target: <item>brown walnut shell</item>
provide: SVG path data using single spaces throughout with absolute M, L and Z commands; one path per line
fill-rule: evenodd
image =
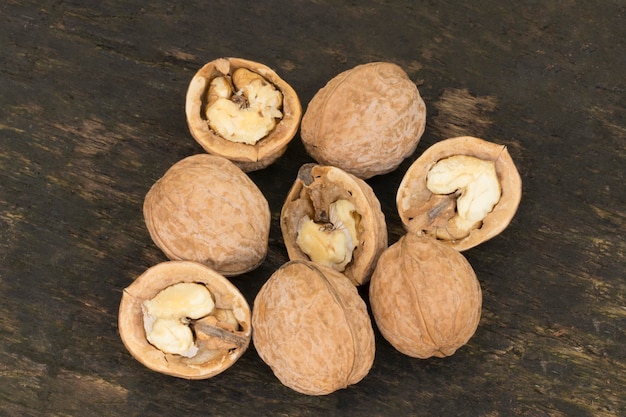
M 250 307 L 238 289 L 223 276 L 201 264 L 188 261 L 167 261 L 149 268 L 124 290 L 119 309 L 118 323 L 120 336 L 125 346 L 134 358 L 151 370 L 173 376 L 188 379 L 203 379 L 212 377 L 224 371 L 236 362 L 249 346 L 252 331 Z M 237 347 L 227 350 L 211 351 L 203 349 L 202 343 L 196 356 L 189 358 L 178 355 L 164 353 L 147 341 L 143 320 L 142 302 L 153 298 L 162 290 L 172 285 L 183 282 L 204 284 L 214 297 L 216 308 L 232 310 L 239 324 L 239 330 L 223 334 L 226 340 L 233 341 Z
M 329 205 L 339 199 L 345 199 L 351 202 L 360 216 L 360 220 L 357 232 L 359 243 L 353 254 L 353 258 L 343 272 L 355 285 L 362 285 L 368 281 L 379 257 L 388 244 L 388 238 L 385 218 L 379 201 L 371 187 L 364 181 L 336 167 L 306 164 L 301 167 L 281 210 L 281 230 L 290 260 L 309 260 L 308 256 L 300 249 L 296 242 L 299 220 L 307 215 L 316 221 L 327 221 Z
M 431 168 L 440 160 L 455 155 L 463 155 L 472 156 L 480 159 L 494 161 L 496 171 L 501 187 L 501 198 L 492 210 L 482 222 L 482 226 L 471 231 L 469 235 L 462 239 L 441 241 L 457 250 L 462 251 L 469 249 L 496 236 L 506 228 L 514 217 L 521 199 L 522 189 L 522 183 L 521 178 L 513 161 L 505 146 L 474 137 L 466 136 L 443 140 L 429 147 L 407 170 L 398 188 L 396 199 L 397 207 L 402 223 L 407 231 L 418 233 L 431 233 L 434 227 L 441 226 L 444 213 L 437 205 L 437 200 L 435 196 L 426 186 L 426 177 Z
M 370 283 L 369 297 L 374 320 L 385 339 L 399 351 L 409 356 L 423 359 L 431 357 L 445 357 L 454 354 L 457 349 L 466 344 L 476 331 L 481 316 L 482 298 L 480 286 L 472 267 L 461 253 L 435 239 L 408 233 L 402 237 L 382 254 Z
M 359 382 L 367 375 L 373 364 L 375 353 L 375 343 L 372 325 L 366 306 L 356 289 L 344 275 L 332 269 L 306 261 L 290 261 L 277 270 L 262 287 L 254 302 L 252 316 L 254 346 L 262 359 L 273 371 L 277 378 L 286 386 L 298 392 L 310 395 L 325 395 Z
M 154 242 L 170 260 L 189 260 L 202 263 L 227 276 L 238 275 L 256 268 L 263 262 L 267 253 L 270 224 L 270 211 L 268 202 L 258 187 L 241 169 L 225 158 L 208 154 L 198 154 L 186 158 L 173 165 L 151 188 L 145 198 L 143 209 L 146 225 Z
M 208 153 L 222 156 L 230 160 L 247 172 L 263 169 L 277 160 L 286 151 L 288 144 L 298 131 L 302 114 L 302 108 L 298 97 L 294 89 L 270 68 L 260 63 L 239 58 L 219 58 L 208 63 L 198 70 L 190 82 L 186 96 L 186 118 L 190 132 L 194 138 Z M 245 68 L 258 74 L 275 86 L 283 94 L 282 118 L 268 135 L 253 145 L 233 142 L 222 137 L 210 129 L 205 114 L 205 110 L 207 103 L 207 92 L 212 79 L 226 75 L 231 75 L 237 68 Z
M 425 129 L 426 117 L 426 108 L 417 88 L 402 68 L 395 64 L 386 62 L 375 62 L 360 65 L 337 75 L 315 94 L 310 102 L 302 119 L 301 128 L 301 138 L 307 152 L 320 164 L 336 166 L 360 178 L 365 179 L 395 170 L 404 159 L 413 153 Z

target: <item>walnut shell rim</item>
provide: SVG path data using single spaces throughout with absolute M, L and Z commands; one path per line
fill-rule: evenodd
M 476 246 L 498 235 L 509 225 L 515 214 L 521 200 L 522 190 L 522 179 L 505 145 L 501 145 L 471 136 L 464 136 L 442 140 L 434 144 L 423 152 L 412 164 L 407 170 L 402 179 L 397 191 L 396 202 L 398 213 L 405 229 L 409 232 L 421 234 L 427 225 L 424 216 L 417 216 L 418 210 L 423 207 L 433 194 L 426 188 L 426 176 L 430 169 L 440 160 L 453 155 L 467 155 L 495 162 L 496 173 L 500 182 L 502 193 L 498 202 L 484 220 L 480 228 L 472 230 L 469 235 L 462 239 L 446 241 L 441 241 L 459 251 L 464 251 Z
M 252 319 L 254 347 L 261 358 L 269 367 L 282 384 L 298 392 L 308 395 L 325 395 L 359 382 L 367 375 L 373 365 L 375 354 L 375 338 L 372 323 L 365 303 L 356 289 L 344 275 L 332 269 L 306 261 L 296 261 L 287 262 L 272 274 L 257 294 L 253 306 Z
M 118 328 L 122 342 L 134 358 L 153 371 L 185 379 L 204 379 L 212 377 L 224 371 L 234 364 L 248 348 L 252 335 L 251 318 L 251 310 L 245 298 L 234 285 L 223 276 L 205 265 L 190 261 L 166 261 L 149 268 L 124 289 L 119 307 Z M 145 300 L 153 298 L 158 292 L 171 285 L 184 282 L 193 282 L 205 284 L 214 297 L 218 308 L 232 308 L 242 328 L 240 334 L 247 342 L 242 346 L 232 351 L 228 355 L 206 363 L 194 364 L 187 359 L 177 355 L 165 354 L 147 341 L 143 324 L 143 313 L 141 305 Z
M 338 167 L 362 179 L 385 174 L 395 170 L 403 160 L 413 154 L 424 132 L 426 123 L 426 106 L 416 85 L 399 65 L 389 62 L 370 62 L 353 67 L 338 74 L 330 80 L 315 94 L 309 103 L 302 119 L 300 136 L 307 152 L 320 164 Z
M 249 60 L 231 57 L 214 59 L 199 69 L 190 82 L 187 90 L 185 111 L 188 127 L 192 136 L 204 149 L 208 153 L 222 156 L 232 161 L 244 171 L 249 172 L 262 169 L 270 165 L 283 155 L 289 143 L 298 131 L 302 114 L 302 107 L 296 92 L 289 84 L 279 77 L 275 71 L 263 64 Z M 209 127 L 204 112 L 207 91 L 212 78 L 232 73 L 239 68 L 245 68 L 257 73 L 273 84 L 283 94 L 283 117 L 273 130 L 265 137 L 253 145 L 232 142 L 214 133 Z
M 341 198 L 350 201 L 355 207 L 361 218 L 359 226 L 359 244 L 353 253 L 353 258 L 343 273 L 358 287 L 368 282 L 380 255 L 386 248 L 388 244 L 388 237 L 385 217 L 379 201 L 372 188 L 363 180 L 337 167 L 327 166 L 311 163 L 302 165 L 281 209 L 280 224 L 283 238 L 290 260 L 309 260 L 308 256 L 300 249 L 296 242 L 299 221 L 305 214 L 313 219 L 317 203 L 327 208 L 329 204 Z M 312 203 L 311 192 L 317 195 Z

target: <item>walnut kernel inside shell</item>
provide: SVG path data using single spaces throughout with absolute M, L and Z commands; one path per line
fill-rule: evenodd
M 132 356 L 145 366 L 154 371 L 186 379 L 204 379 L 217 375 L 233 365 L 248 348 L 252 333 L 250 308 L 245 299 L 238 289 L 223 276 L 202 264 L 188 261 L 167 261 L 149 268 L 124 290 L 119 308 L 118 325 L 121 339 Z M 164 319 L 168 311 L 173 312 L 173 316 L 179 322 L 178 329 L 182 327 L 187 329 L 191 335 L 194 346 L 193 352 L 173 353 L 164 351 L 149 341 L 146 329 L 148 319 L 153 325 L 156 320 L 152 313 Z M 210 293 L 213 305 L 209 306 L 211 311 L 205 315 L 206 299 L 200 303 L 201 309 L 190 308 L 190 299 L 175 298 L 184 293 L 170 294 L 167 301 L 152 310 L 146 307 L 163 293 L 180 284 L 202 286 Z M 193 315 L 200 310 L 201 317 L 192 318 L 187 315 Z M 187 293 L 187 297 L 194 297 L 191 293 Z
M 387 246 L 388 239 L 385 218 L 378 200 L 371 187 L 361 179 L 338 168 L 313 164 L 305 164 L 301 168 L 281 210 L 281 230 L 290 260 L 312 260 L 311 253 L 303 244 L 303 226 L 320 229 L 316 236 L 310 235 L 311 239 L 322 239 L 311 246 L 315 248 L 322 247 L 333 253 L 327 255 L 327 260 L 336 256 L 332 262 L 319 262 L 344 273 L 356 286 L 368 282 L 380 254 Z M 332 212 L 343 211 L 339 217 Z M 344 243 L 338 243 L 334 240 L 339 240 Z M 341 252 L 338 256 L 335 252 Z

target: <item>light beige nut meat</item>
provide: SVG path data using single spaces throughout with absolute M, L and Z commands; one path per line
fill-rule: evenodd
M 222 137 L 231 141 L 253 145 L 270 133 L 282 117 L 282 94 L 271 84 L 258 74 L 244 68 L 239 68 L 230 76 L 215 77 L 209 84 L 206 116 L 210 128 Z
M 367 308 L 353 284 L 342 274 L 332 269 L 306 261 L 290 261 L 277 270 L 263 286 L 255 298 L 252 316 L 254 345 L 259 355 L 284 385 L 298 392 L 310 395 L 325 395 L 361 381 L 369 372 L 373 363 L 375 352 L 374 334 Z
M 382 254 L 370 282 L 369 295 L 374 320 L 385 339 L 391 343 L 397 350 L 411 357 L 422 358 L 450 356 L 469 341 L 477 329 L 481 314 L 482 302 L 482 295 L 479 283 L 471 266 L 461 253 L 433 238 L 409 233 L 402 237 Z
M 293 88 L 268 67 L 256 62 L 239 58 L 220 58 L 208 63 L 198 70 L 190 82 L 186 96 L 186 116 L 189 129 L 193 137 L 208 153 L 222 156 L 232 161 L 246 172 L 262 169 L 276 161 L 286 150 L 288 144 L 298 131 L 302 112 L 301 104 Z
M 324 166 L 313 164 L 306 164 L 301 167 L 281 210 L 281 230 L 290 260 L 310 260 L 342 272 L 357 286 L 367 282 L 382 251 L 387 247 L 388 239 L 385 218 L 378 200 L 371 187 L 364 181 L 336 167 Z
M 124 290 L 119 308 L 118 323 L 120 336 L 125 346 L 134 358 L 153 371 L 188 379 L 204 379 L 219 374 L 234 364 L 249 346 L 252 332 L 250 308 L 245 299 L 236 287 L 223 276 L 202 264 L 188 261 L 167 261 L 149 268 Z
M 413 153 L 425 129 L 426 117 L 426 108 L 417 88 L 400 66 L 387 62 L 374 62 L 357 66 L 337 75 L 318 91 L 308 105 L 301 124 L 301 137 L 306 150 L 319 164 L 338 167 L 360 178 L 365 179 L 390 172 L 396 169 L 402 161 Z
M 147 339 L 150 343 L 165 353 L 178 354 L 187 357 L 194 357 L 198 351 L 198 347 L 195 343 L 189 321 L 200 319 L 212 313 L 214 309 L 214 303 L 211 292 L 202 284 L 181 282 L 162 289 L 154 298 L 143 301 L 142 307 L 144 314 L 144 328 Z
M 429 147 L 407 170 L 398 188 L 396 200 L 399 215 L 406 230 L 419 234 L 424 233 L 437 238 L 460 251 L 469 249 L 499 234 L 507 227 L 517 211 L 521 198 L 521 178 L 510 155 L 505 146 L 474 137 L 466 136 L 443 140 Z
M 223 275 L 230 276 L 241 274 L 254 269 L 262 263 L 267 253 L 270 224 L 270 212 L 268 202 L 258 187 L 242 170 L 223 157 L 206 154 L 198 154 L 186 158 L 173 165 L 151 188 L 145 198 L 143 209 L 146 225 L 155 244 L 172 260 L 190 260 L 205 264 Z

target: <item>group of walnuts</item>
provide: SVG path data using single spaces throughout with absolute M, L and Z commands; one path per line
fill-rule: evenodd
M 254 61 L 222 57 L 203 66 L 191 80 L 186 96 L 186 115 L 191 134 L 207 153 L 190 156 L 174 164 L 147 192 L 143 209 L 146 225 L 153 241 L 170 260 L 149 268 L 123 292 L 119 314 L 119 330 L 123 342 L 133 356 L 150 369 L 182 378 L 201 379 L 216 375 L 231 366 L 253 341 L 256 351 L 283 384 L 300 393 L 323 396 L 362 380 L 372 367 L 375 354 L 374 331 L 367 307 L 356 288 L 369 282 L 369 299 L 373 318 L 383 337 L 401 353 L 418 358 L 450 356 L 475 333 L 481 315 L 482 293 L 476 274 L 461 252 L 499 234 L 513 218 L 521 197 L 521 179 L 506 147 L 469 136 L 446 139 L 430 147 L 411 165 L 397 189 L 397 209 L 407 234 L 389 246 L 385 219 L 380 203 L 366 179 L 395 170 L 403 160 L 414 153 L 425 128 L 426 108 L 415 84 L 399 66 L 382 61 L 360 65 L 337 75 L 313 96 L 304 115 L 296 92 L 271 69 Z M 289 261 L 273 273 L 256 296 L 252 310 L 238 290 L 227 278 L 258 268 L 267 255 L 271 214 L 267 200 L 246 172 L 263 169 L 278 159 L 298 130 L 308 154 L 317 162 L 302 165 L 280 212 L 280 226 Z

